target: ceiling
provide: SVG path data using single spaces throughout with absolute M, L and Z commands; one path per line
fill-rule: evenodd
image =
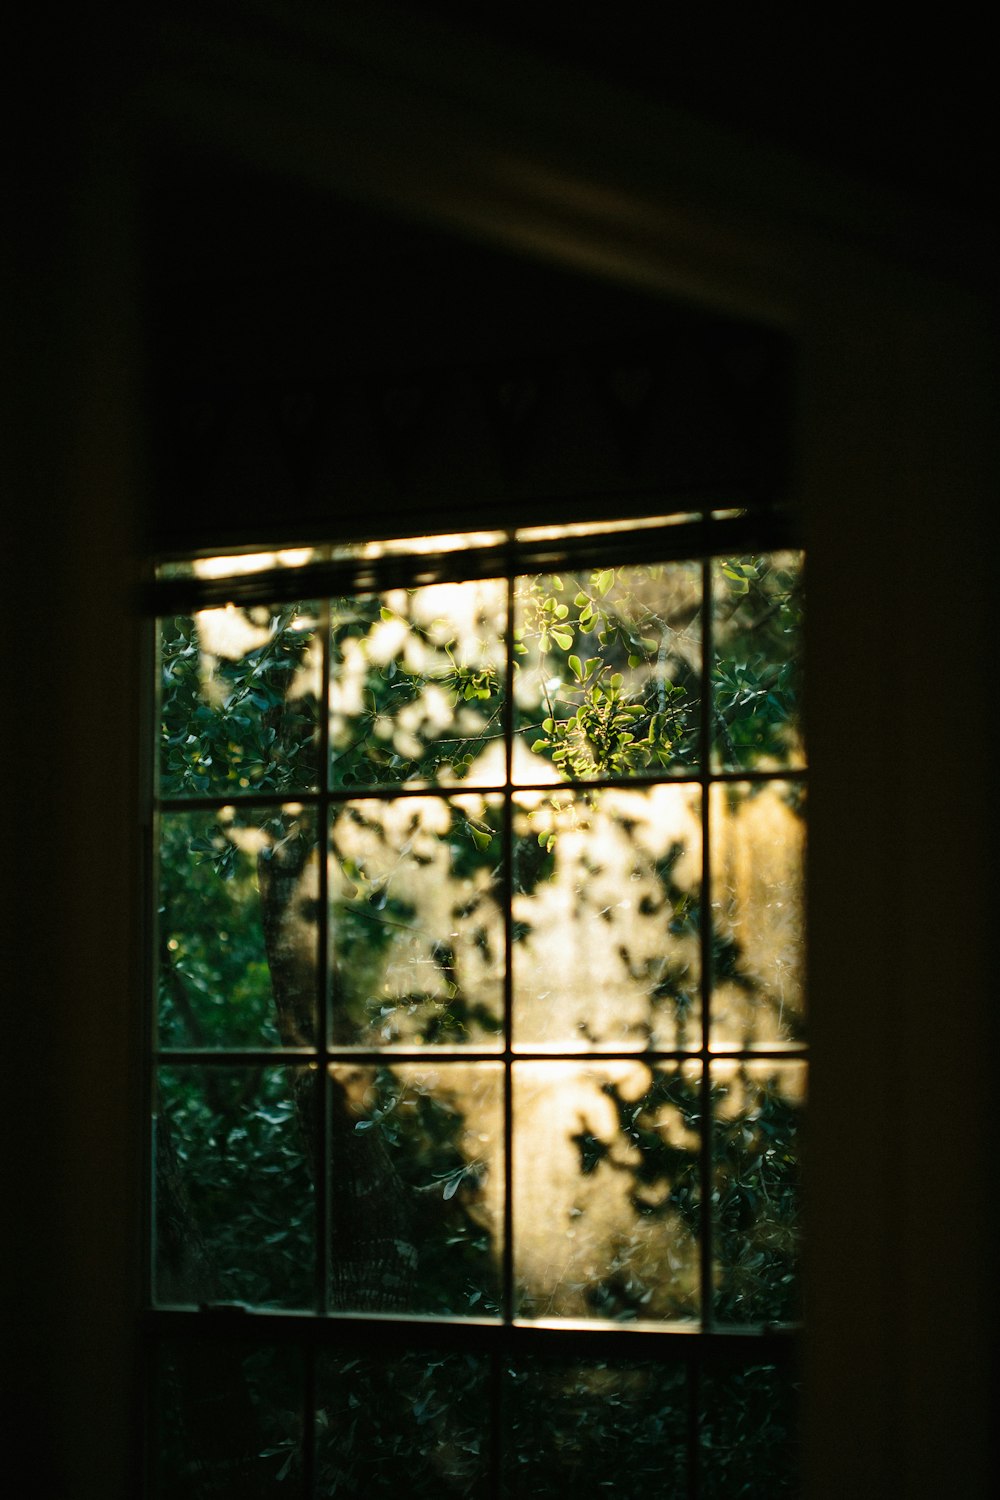
M 832 166 L 941 203 L 977 218 L 989 218 L 997 207 L 995 69 L 982 21 L 953 7 L 920 18 L 911 7 L 891 19 L 877 7 L 852 12 L 843 7 L 695 7 L 650 0 L 580 0 L 572 7 L 520 0 L 470 5 L 464 0 L 420 0 L 423 9 L 467 31 L 552 60 L 561 60 L 736 130 L 747 138 L 799 150 Z

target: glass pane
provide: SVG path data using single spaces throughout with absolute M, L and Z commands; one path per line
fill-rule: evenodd
M 698 749 L 701 577 L 698 565 L 688 563 L 601 569 L 577 575 L 524 577 L 517 581 L 515 624 L 517 741 L 513 779 L 520 784 L 652 774 L 696 763 Z
M 160 1304 L 238 1302 L 265 1307 L 304 1308 L 314 1305 L 315 1225 L 310 1140 L 315 1072 L 305 1067 L 232 1068 L 172 1065 L 158 1070 L 158 1113 L 155 1122 L 155 1292 Z
M 203 1500 L 210 1496 L 258 1496 L 275 1492 L 294 1500 L 303 1495 L 301 1442 L 304 1386 L 300 1354 L 295 1349 L 217 1343 L 204 1340 L 167 1342 L 158 1348 L 153 1456 L 154 1492 L 158 1500 Z
M 608 1318 L 622 1321 L 686 1318 L 697 1314 L 699 1305 L 698 1252 L 699 1086 L 700 1064 L 652 1067 L 634 1061 L 585 1066 L 561 1061 L 514 1064 L 514 1259 L 520 1314 L 527 1317 Z
M 760 1497 L 764 1500 L 799 1495 L 796 1442 L 798 1381 L 793 1372 L 761 1361 L 744 1359 L 729 1369 L 721 1368 L 704 1371 L 701 1384 L 700 1437 L 701 1494 L 707 1500 L 730 1500 L 734 1496 Z
M 445 785 L 461 781 L 475 785 L 502 784 L 504 777 L 503 739 L 505 582 L 495 580 L 442 584 L 331 601 L 332 663 L 330 735 L 333 785 L 347 787 L 424 781 Z
M 235 797 L 246 792 L 275 791 L 282 794 L 313 790 L 318 785 L 318 703 L 321 665 L 317 605 L 300 603 L 286 605 L 228 606 L 159 621 L 161 701 L 160 788 L 161 796 L 212 795 Z
M 570 1493 L 580 1497 L 607 1495 L 619 1500 L 651 1500 L 655 1497 L 687 1496 L 687 1379 L 680 1363 L 603 1361 L 584 1364 L 550 1360 L 540 1357 L 516 1360 L 506 1372 L 507 1441 L 503 1494 L 513 1500 Z
M 521 793 L 514 800 L 513 982 L 515 1046 L 522 1048 L 619 1046 L 679 1048 L 700 1046 L 699 933 L 701 853 L 700 790 L 688 785 L 661 785 L 648 790 L 609 788 L 588 795 Z
M 228 578 L 275 569 L 299 568 L 321 559 L 324 549 L 319 547 L 303 547 L 276 551 L 244 553 L 191 559 L 177 559 L 164 562 L 156 566 L 156 577 L 160 579 L 189 578 L 209 579 Z
M 296 807 L 244 810 L 229 806 L 216 812 L 165 813 L 160 818 L 159 871 L 158 1037 L 161 1047 L 215 1048 L 310 1044 L 316 1035 L 318 872 L 314 816 Z
M 331 1173 L 332 1304 L 339 1310 L 485 1316 L 496 1316 L 499 1283 L 498 1246 L 502 1216 L 502 1070 L 499 1064 L 465 1064 L 448 1062 L 434 1068 L 407 1063 L 389 1067 L 331 1066 Z
M 417 537 L 396 538 L 340 543 L 331 547 L 331 556 L 335 558 L 355 558 L 365 560 L 402 555 L 425 556 L 429 554 L 447 553 L 500 545 L 504 542 L 506 533 L 500 530 L 442 534 Z
M 700 513 L 689 512 L 650 516 L 641 516 L 625 519 L 619 519 L 517 528 L 515 535 L 517 541 L 555 540 L 567 537 L 599 536 L 661 526 L 685 524 L 700 519 Z
M 736 1063 L 712 1063 L 713 1134 L 716 1278 L 716 1314 L 721 1323 L 777 1323 L 796 1320 L 801 1316 L 799 1274 L 801 1244 L 799 1183 L 802 1118 L 807 1067 L 803 1061 Z
M 789 781 L 762 784 L 730 783 L 711 787 L 713 961 L 712 1044 L 746 1047 L 802 1040 L 804 1015 L 804 919 L 805 788 Z
M 377 1359 L 346 1352 L 323 1352 L 318 1360 L 317 1385 L 318 1496 L 419 1497 L 436 1500 L 443 1495 L 473 1496 L 488 1493 L 489 1423 L 488 1359 L 479 1356 L 431 1351 Z
M 801 552 L 782 552 L 713 561 L 713 683 L 715 710 L 713 763 L 724 769 L 782 769 L 804 765 L 801 711 L 804 570 Z
M 500 1046 L 503 1014 L 504 929 L 501 902 L 501 798 L 472 793 L 448 800 L 409 796 L 393 801 L 366 800 L 344 805 L 335 815 L 331 835 L 330 887 L 333 976 L 333 1034 L 337 1045 L 453 1045 Z

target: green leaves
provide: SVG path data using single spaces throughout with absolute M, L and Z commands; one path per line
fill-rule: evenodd
M 544 675 L 541 733 L 530 742 L 533 752 L 548 756 L 564 776 L 575 778 L 625 774 L 671 763 L 675 743 L 685 729 L 686 714 L 679 701 L 685 691 L 667 677 L 668 659 L 662 648 L 667 629 L 654 612 L 661 588 L 645 568 L 596 569 L 584 580 L 577 578 L 571 605 L 557 595 L 567 593 L 562 580 L 536 578 L 522 581 L 519 594 L 519 643 L 526 655 L 532 643 L 541 658 L 537 670 Z M 588 636 L 599 649 L 590 657 L 570 648 Z
M 735 594 L 744 595 L 749 592 L 752 581 L 756 581 L 759 574 L 756 566 L 753 562 L 734 560 L 729 560 L 722 563 L 721 570 L 724 577 L 728 580 L 731 592 Z
M 354 1126 L 355 1132 L 359 1133 L 367 1131 L 380 1126 L 387 1117 L 391 1115 L 396 1108 L 399 1101 L 399 1094 L 389 1096 L 381 1107 L 375 1109 L 369 1117 L 358 1120 Z
M 330 741 L 333 782 L 342 788 L 394 785 L 413 780 L 456 782 L 465 778 L 487 741 L 501 735 L 505 674 L 502 637 L 505 586 L 491 580 L 448 585 L 453 592 L 443 599 L 437 588 L 392 589 L 383 594 L 336 597 L 330 603 L 332 675 Z M 512 649 L 516 657 L 520 643 L 515 639 Z
M 237 612 L 220 624 L 217 611 L 160 622 L 161 735 L 160 772 L 163 795 L 236 795 L 245 791 L 300 791 L 313 788 L 317 779 L 317 695 L 311 683 L 306 687 L 314 610 L 309 606 L 297 604 L 269 609 Z M 222 650 L 226 625 L 236 631 L 236 645 Z M 250 641 L 261 642 L 240 655 L 240 647 Z M 289 691 L 297 680 L 299 691 Z
M 716 749 L 722 764 L 729 768 L 751 767 L 762 762 L 776 767 L 801 760 L 800 686 L 802 555 L 787 552 L 714 563 L 716 612 L 715 644 L 716 652 L 712 675 Z
M 493 839 L 493 831 L 488 825 L 475 822 L 471 819 L 466 819 L 466 825 L 469 833 L 478 851 L 484 851 L 488 849 Z

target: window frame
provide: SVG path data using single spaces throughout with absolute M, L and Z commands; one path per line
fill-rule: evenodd
M 329 1040 L 330 995 L 322 986 L 316 1042 L 306 1053 L 291 1054 L 287 1048 L 157 1049 L 155 1038 L 156 983 L 152 943 L 147 943 L 147 1044 L 145 1309 L 141 1321 L 147 1368 L 154 1372 L 156 1346 L 169 1339 L 296 1347 L 303 1356 L 302 1494 L 316 1493 L 317 1358 L 324 1349 L 339 1348 L 388 1355 L 423 1349 L 489 1355 L 491 1399 L 490 1494 L 505 1494 L 503 1373 L 508 1363 L 529 1356 L 552 1360 L 678 1363 L 686 1381 L 687 1479 L 690 1500 L 701 1494 L 700 1394 L 704 1380 L 752 1357 L 797 1380 L 801 1359 L 800 1324 L 719 1326 L 704 1295 L 698 1320 L 642 1324 L 518 1319 L 513 1310 L 513 1251 L 511 1242 L 512 1062 L 532 1059 L 531 1049 L 511 1049 L 511 966 L 505 962 L 505 1042 L 500 1052 L 461 1048 L 460 1059 L 499 1061 L 504 1068 L 504 1292 L 501 1318 L 345 1312 L 330 1309 L 293 1311 L 213 1305 L 195 1308 L 157 1304 L 154 1296 L 153 1155 L 150 1128 L 159 1062 L 240 1062 L 250 1066 L 314 1057 L 321 1078 L 335 1061 L 392 1064 L 427 1060 L 427 1053 L 395 1046 L 388 1052 L 334 1046 Z M 146 610 L 158 618 L 226 604 L 276 603 L 484 578 L 507 578 L 509 619 L 515 576 L 643 562 L 700 562 L 705 599 L 713 558 L 802 548 L 794 518 L 782 512 L 734 510 L 592 535 L 521 541 L 510 530 L 504 543 L 469 550 L 322 559 L 305 565 L 223 577 L 161 576 L 147 589 Z M 611 1048 L 585 1054 L 546 1050 L 545 1060 L 699 1060 L 707 1120 L 711 1060 L 809 1060 L 807 1043 L 721 1048 L 709 1046 L 712 923 L 700 921 L 702 1037 L 698 1050 Z M 699 784 L 702 794 L 702 890 L 710 888 L 709 787 L 728 782 L 808 781 L 808 765 L 761 771 L 713 769 L 711 713 L 703 714 L 698 766 L 689 773 L 630 777 L 628 785 Z M 371 794 L 363 788 L 332 792 L 328 774 L 329 624 L 324 625 L 320 749 L 322 784 L 314 795 L 285 794 L 283 799 L 315 804 L 321 831 L 331 805 Z M 206 810 L 234 802 L 251 808 L 254 795 L 169 798 L 151 792 L 147 880 L 153 892 L 158 809 Z M 317 1115 L 317 1221 L 325 1222 L 330 1169 L 326 1089 L 319 1089 Z M 703 1194 L 699 1281 L 703 1294 L 712 1284 L 712 1210 Z M 703 611 L 701 684 L 703 702 L 711 703 L 711 609 Z M 702 1130 L 700 1178 L 707 1182 L 713 1165 L 711 1129 Z M 157 1383 L 149 1379 L 148 1433 L 157 1430 Z M 318 1232 L 318 1275 L 330 1248 L 328 1226 Z M 154 1442 L 147 1442 L 146 1484 L 154 1492 Z M 320 925 L 319 965 L 327 970 L 326 915 Z M 463 789 L 422 786 L 420 795 L 450 795 Z M 622 783 L 611 777 L 578 784 L 589 788 Z M 505 861 L 510 865 L 510 815 L 506 813 Z M 507 698 L 512 703 L 512 654 L 508 654 Z M 504 809 L 519 789 L 507 777 Z M 325 872 L 320 885 L 320 903 L 328 913 Z M 274 805 L 284 794 L 269 792 L 259 802 Z M 381 789 L 385 800 L 400 794 L 399 788 Z M 558 790 L 578 789 L 572 780 L 559 783 Z M 509 713 L 504 738 L 514 734 Z M 505 951 L 510 954 L 509 909 Z M 152 728 L 158 730 L 158 699 Z

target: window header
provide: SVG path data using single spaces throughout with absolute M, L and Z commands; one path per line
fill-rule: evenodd
M 780 548 L 800 545 L 793 519 L 780 513 L 764 516 L 733 507 L 701 515 L 659 516 L 601 522 L 519 528 L 504 532 L 473 532 L 265 551 L 210 558 L 165 559 L 159 566 L 146 602 L 147 612 L 161 615 L 233 603 L 276 602 L 340 592 L 362 593 L 397 585 L 444 583 L 573 567 L 604 566 L 649 560 L 668 561 L 698 555 Z

